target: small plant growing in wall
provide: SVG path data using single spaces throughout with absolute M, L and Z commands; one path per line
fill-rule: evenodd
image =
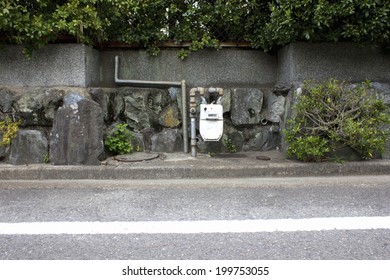
M 132 137 L 134 137 L 131 132 L 128 128 L 128 124 L 117 124 L 114 129 L 112 133 L 105 138 L 105 142 L 104 142 L 106 147 L 112 154 L 119 155 L 127 154 L 132 152 L 133 150 L 133 146 L 131 142 Z
M 0 121 L 0 133 L 2 133 L 2 137 L 0 140 L 0 146 L 5 146 L 10 144 L 11 140 L 15 138 L 19 129 L 21 122 L 20 120 L 15 122 L 11 118 L 7 117 L 4 121 Z
M 303 86 L 301 94 L 297 98 L 295 108 L 295 117 L 289 120 L 285 132 L 286 141 L 289 145 L 287 149 L 287 157 L 306 161 L 321 161 L 328 160 L 329 153 L 335 151 L 339 145 L 351 148 L 363 159 L 370 159 L 384 152 L 386 142 L 390 133 L 386 126 L 390 121 L 387 107 L 382 100 L 379 100 L 371 89 L 369 81 L 358 85 L 348 85 L 344 82 L 332 79 L 321 83 L 306 81 Z
M 223 137 L 223 143 L 229 153 L 236 153 L 237 151 L 237 149 L 235 145 L 230 138 L 227 137 Z

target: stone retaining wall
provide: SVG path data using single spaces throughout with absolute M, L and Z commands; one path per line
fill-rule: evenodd
M 51 45 L 33 54 L 32 60 L 28 60 L 21 52 L 21 47 L 5 46 L 0 52 L 0 120 L 10 117 L 22 120 L 21 131 L 9 147 L 0 146 L 0 159 L 13 164 L 24 164 L 50 161 L 54 164 L 97 164 L 108 155 L 102 140 L 119 123 L 127 123 L 135 135 L 135 145 L 141 149 L 163 152 L 182 151 L 182 123 L 181 93 L 179 88 L 161 88 L 157 89 L 118 87 L 114 81 L 114 56 L 120 56 L 119 78 L 148 80 L 187 81 L 187 96 L 190 87 L 223 87 L 226 95 L 222 99 L 224 110 L 224 136 L 220 142 L 204 142 L 198 136 L 198 150 L 204 153 L 217 153 L 232 150 L 233 146 L 237 150 L 263 150 L 276 149 L 284 144 L 281 132 L 289 116 L 294 98 L 294 92 L 305 79 L 323 80 L 329 78 L 342 79 L 353 83 L 370 79 L 382 98 L 390 105 L 390 56 L 377 48 L 364 48 L 350 44 L 310 44 L 294 43 L 280 50 L 277 56 L 264 53 L 260 51 L 238 49 L 204 50 L 193 54 L 183 61 L 178 58 L 176 50 L 165 50 L 156 58 L 148 56 L 145 51 L 133 50 L 112 50 L 98 51 L 82 45 Z
M 119 88 L 40 87 L 12 87 L 0 86 L 0 121 L 7 117 L 22 120 L 21 128 L 17 138 L 13 140 L 10 147 L 0 147 L 0 159 L 15 164 L 36 163 L 50 161 L 54 164 L 97 164 L 108 155 L 104 148 L 103 142 L 104 136 L 110 133 L 117 123 L 127 123 L 130 129 L 134 132 L 137 149 L 161 152 L 178 152 L 183 150 L 182 125 L 181 90 L 177 88 L 160 89 L 123 87 Z M 224 108 L 224 137 L 218 142 L 203 142 L 199 135 L 198 147 L 200 152 L 207 153 L 229 152 L 234 147 L 237 151 L 246 150 L 267 150 L 274 149 L 280 145 L 279 123 L 284 113 L 285 97 L 269 88 L 226 88 L 222 101 Z M 28 149 L 34 151 L 29 154 Z M 212 98 L 206 94 L 206 98 Z

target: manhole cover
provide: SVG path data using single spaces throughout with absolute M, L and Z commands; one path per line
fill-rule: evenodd
M 271 158 L 267 156 L 263 156 L 259 155 L 261 156 L 256 156 L 256 159 L 259 160 L 267 160 L 265 161 L 270 160 L 271 160 Z
M 159 157 L 159 154 L 153 153 L 140 152 L 136 152 L 136 153 L 121 155 L 115 156 L 114 159 L 121 162 L 135 162 L 146 161 L 155 159 Z

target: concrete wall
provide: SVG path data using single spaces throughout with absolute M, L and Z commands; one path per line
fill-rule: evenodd
M 179 50 L 172 49 L 170 50 L 162 50 L 158 57 L 152 57 L 142 50 L 136 51 L 123 50 L 113 51 L 105 51 L 101 52 L 101 86 L 115 86 L 114 81 L 114 58 L 117 54 L 120 58 L 119 78 L 124 79 L 149 80 L 158 81 L 178 81 L 185 80 L 189 86 L 201 86 L 205 87 L 209 86 L 228 87 L 232 86 L 239 87 L 249 87 L 271 85 L 276 82 L 277 63 L 276 58 L 260 51 L 252 50 L 233 49 L 211 50 L 203 50 L 192 54 L 182 61 L 177 55 Z
M 96 85 L 99 75 L 99 53 L 91 48 L 80 44 L 61 44 L 57 45 L 49 45 L 39 50 L 33 52 L 33 56 L 30 60 L 23 54 L 21 46 L 3 46 L 0 50 L 0 84 L 4 85 L 23 86 L 71 86 L 86 87 Z
M 323 43 L 319 44 L 297 43 L 293 43 L 280 50 L 278 56 L 278 81 L 287 83 L 296 82 L 301 82 L 306 79 L 323 80 L 330 78 L 335 78 L 352 82 L 363 81 L 367 79 L 378 82 L 390 82 L 390 54 L 385 54 L 378 48 L 373 48 L 363 47 L 349 43 Z
M 195 86 L 242 87 L 266 87 L 271 88 L 278 82 L 292 83 L 310 79 L 321 80 L 329 78 L 336 78 L 353 82 L 369 79 L 376 82 L 390 82 L 390 55 L 382 53 L 380 49 L 370 48 L 364 48 L 348 43 L 325 43 L 319 44 L 295 43 L 287 46 L 280 50 L 277 57 L 257 50 L 236 49 L 204 50 L 192 54 L 184 60 L 177 57 L 178 49 L 162 50 L 159 56 L 152 57 L 142 50 L 133 50 L 125 49 L 98 51 L 86 46 L 78 44 L 68 44 L 50 45 L 33 53 L 33 58 L 29 61 L 22 52 L 22 46 L 5 46 L 0 49 L 0 84 L 4 85 L 25 86 L 41 86 L 116 87 L 114 80 L 114 58 L 117 54 L 120 58 L 119 75 L 121 79 L 134 79 L 160 81 L 175 81 L 186 80 L 189 87 Z

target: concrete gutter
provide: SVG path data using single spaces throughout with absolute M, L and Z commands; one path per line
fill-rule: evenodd
M 162 158 L 146 162 L 128 163 L 122 163 L 111 160 L 100 166 L 55 166 L 48 164 L 42 164 L 23 166 L 15 166 L 4 164 L 0 164 L 0 180 L 116 180 L 149 179 L 155 180 L 162 179 L 222 178 L 279 177 L 314 176 L 378 175 L 390 175 L 390 160 L 380 160 L 339 163 L 328 162 L 324 163 L 302 163 L 273 157 L 268 161 L 261 161 L 254 157 L 260 153 L 251 154 L 242 158 L 210 158 L 207 154 L 194 159 L 188 155 L 178 154 L 165 154 Z

